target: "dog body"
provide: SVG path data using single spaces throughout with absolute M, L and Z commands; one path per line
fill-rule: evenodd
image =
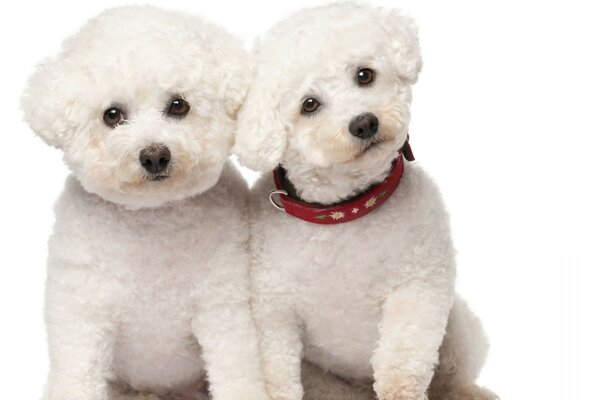
M 98 381 L 108 380 L 124 383 L 136 390 L 164 395 L 171 392 L 179 393 L 205 389 L 205 357 L 227 369 L 222 375 L 224 391 L 229 389 L 229 379 L 236 379 L 236 369 L 242 365 L 254 372 L 259 371 L 258 360 L 243 358 L 245 344 L 252 344 L 252 326 L 248 313 L 247 256 L 245 250 L 248 233 L 244 185 L 233 166 L 227 166 L 216 186 L 201 195 L 158 208 L 129 210 L 87 192 L 74 177 L 70 177 L 65 190 L 56 206 L 56 224 L 50 241 L 46 309 L 52 365 L 51 379 L 63 380 L 59 374 L 67 374 L 69 367 L 85 369 L 87 374 L 98 375 Z M 69 393 L 86 390 L 70 382 Z M 261 379 L 257 373 L 255 384 L 260 387 Z M 223 343 L 229 346 L 214 354 Z M 86 362 L 87 354 L 101 359 L 91 358 Z
M 455 261 L 448 219 L 440 194 L 431 178 L 416 164 L 405 162 L 404 174 L 395 192 L 376 211 L 351 222 L 324 226 L 300 220 L 275 209 L 266 198 L 275 185 L 269 175 L 255 185 L 252 197 L 252 293 L 253 309 L 259 332 L 264 371 L 268 390 L 275 399 L 300 400 L 304 394 L 300 379 L 302 358 L 349 381 L 372 381 L 378 400 L 424 400 L 429 386 L 440 387 L 446 398 L 476 398 L 459 387 L 471 387 L 478 372 L 485 340 L 478 337 L 476 357 L 460 354 L 461 338 L 445 335 L 447 326 L 453 334 L 477 325 L 461 302 L 451 314 L 454 297 Z M 408 136 L 412 84 L 416 82 L 422 64 L 415 26 L 411 19 L 397 12 L 344 3 L 301 11 L 275 26 L 256 50 L 257 74 L 239 116 L 235 150 L 242 164 L 262 172 L 281 165 L 285 170 L 286 194 L 308 203 L 333 205 L 355 198 L 386 179 Z M 381 199 L 372 197 L 356 208 L 374 208 Z M 349 215 L 333 213 L 324 217 L 341 222 Z M 456 320 L 448 324 L 449 314 Z M 431 383 L 435 371 L 439 377 Z M 448 364 L 437 366 L 441 359 Z
M 429 316 L 445 326 L 446 315 L 453 296 L 454 264 L 447 219 L 437 189 L 421 168 L 408 164 L 396 193 L 377 210 L 355 221 L 327 226 L 312 224 L 277 211 L 268 201 L 266 195 L 274 186 L 270 176 L 259 182 L 253 192 L 253 205 L 259 212 L 253 220 L 256 238 L 260 240 L 257 259 L 262 260 L 252 269 L 257 308 L 287 309 L 303 332 L 303 351 L 307 359 L 334 373 L 347 378 L 370 379 L 373 375 L 371 359 L 376 352 L 386 300 L 393 295 L 410 289 L 414 282 L 424 286 L 431 281 L 440 283 L 431 295 L 443 303 L 439 315 Z M 418 297 L 407 296 L 401 303 L 405 314 L 422 307 Z M 422 334 L 411 346 L 426 348 L 439 339 Z M 411 316 L 411 323 L 418 324 L 419 315 Z M 432 351 L 436 352 L 439 344 L 434 343 Z M 411 360 L 397 360 L 401 364 Z
M 342 377 L 369 380 L 378 366 L 394 367 L 391 371 L 380 371 L 382 379 L 394 379 L 394 386 L 413 378 L 412 371 L 423 371 L 426 376 L 420 379 L 430 379 L 433 372 L 453 296 L 454 260 L 447 219 L 437 188 L 420 168 L 409 164 L 395 194 L 375 212 L 353 222 L 329 226 L 311 224 L 277 211 L 265 198 L 274 185 L 268 177 L 254 188 L 253 205 L 258 213 L 254 216 L 253 239 L 257 241 L 257 262 L 253 269 L 254 306 L 263 337 L 268 366 L 280 360 L 284 353 L 298 357 L 302 350 L 307 360 Z M 286 330 L 290 337 L 280 344 L 274 326 Z M 298 365 L 291 357 L 284 363 Z M 280 372 L 279 368 L 273 368 L 272 375 Z M 429 382 L 419 381 L 426 389 Z
M 50 358 L 50 368 L 45 400 L 101 400 L 120 398 L 112 389 L 189 399 L 205 396 L 205 377 L 214 400 L 267 399 L 260 370 L 256 333 L 250 312 L 247 243 L 249 235 L 246 185 L 228 163 L 235 117 L 246 93 L 250 78 L 246 51 L 231 35 L 201 19 L 150 7 L 124 7 L 107 11 L 89 22 L 79 33 L 67 40 L 59 56 L 42 64 L 28 85 L 22 100 L 27 122 L 47 142 L 61 149 L 72 174 L 56 207 L 56 225 L 49 246 L 46 312 Z

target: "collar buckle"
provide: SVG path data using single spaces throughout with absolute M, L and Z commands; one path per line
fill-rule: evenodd
M 288 196 L 288 195 L 287 191 L 279 189 L 273 189 L 269 194 L 269 199 L 271 203 L 274 207 L 280 211 L 285 212 L 285 209 L 281 203 L 277 203 L 274 198 L 275 195 L 284 196 Z

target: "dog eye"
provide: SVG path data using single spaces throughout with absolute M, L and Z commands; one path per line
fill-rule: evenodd
M 358 71 L 356 78 L 359 85 L 362 86 L 368 85 L 373 82 L 373 81 L 375 77 L 375 72 L 372 70 L 367 68 L 363 68 Z
M 309 114 L 314 112 L 319 108 L 320 104 L 317 99 L 313 98 L 308 98 L 303 102 L 302 107 L 302 112 L 306 114 Z
M 172 100 L 167 111 L 167 114 L 177 117 L 183 117 L 188 114 L 190 110 L 190 106 L 188 102 L 181 98 L 177 98 Z
M 110 127 L 114 128 L 121 124 L 125 121 L 125 116 L 124 112 L 120 109 L 115 107 L 111 107 L 104 112 L 103 119 L 105 124 Z

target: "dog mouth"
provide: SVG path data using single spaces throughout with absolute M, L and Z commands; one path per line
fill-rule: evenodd
M 169 178 L 169 175 L 168 175 L 162 174 L 164 175 L 158 175 L 150 177 L 149 178 L 150 181 L 155 182 L 161 182 Z
M 172 165 L 169 165 L 167 168 L 161 171 L 158 171 L 154 173 L 149 173 L 145 174 L 145 177 L 146 181 L 153 182 L 162 182 L 166 180 L 172 176 L 174 171 Z
M 388 139 L 384 139 L 380 138 L 381 139 L 375 139 L 373 140 L 369 143 L 367 145 L 364 149 L 363 148 L 357 156 L 361 156 L 373 149 L 384 143 L 389 141 Z
M 355 161 L 361 159 L 371 153 L 373 150 L 390 141 L 390 139 L 384 138 L 375 138 L 364 145 L 354 156 L 350 161 Z

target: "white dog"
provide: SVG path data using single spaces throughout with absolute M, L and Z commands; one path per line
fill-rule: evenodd
M 69 39 L 57 57 L 42 64 L 29 83 L 22 101 L 28 123 L 46 142 L 63 150 L 66 162 L 73 173 L 56 207 L 56 223 L 49 247 L 46 313 L 50 355 L 50 370 L 45 396 L 47 400 L 107 400 L 112 383 L 139 391 L 186 399 L 200 397 L 205 377 L 214 400 L 267 399 L 260 370 L 257 339 L 250 311 L 247 246 L 249 230 L 245 215 L 246 185 L 226 162 L 232 144 L 235 115 L 247 91 L 250 77 L 247 56 L 241 44 L 221 29 L 198 18 L 148 7 L 129 7 L 110 10 L 90 21 L 81 31 Z
M 275 169 L 275 182 L 268 175 L 256 185 L 253 195 L 253 247 L 255 263 L 252 270 L 253 308 L 258 327 L 267 390 L 277 400 L 300 400 L 304 394 L 300 379 L 302 357 L 341 377 L 357 381 L 375 380 L 373 386 L 379 400 L 425 400 L 433 376 L 438 371 L 429 393 L 430 399 L 490 399 L 494 395 L 473 385 L 485 357 L 486 343 L 477 321 L 459 300 L 448 319 L 454 299 L 455 261 L 447 214 L 436 186 L 422 169 L 402 159 L 412 157 L 407 143 L 412 84 L 416 82 L 422 64 L 415 26 L 411 20 L 400 13 L 344 3 L 299 12 L 270 30 L 257 52 L 257 72 L 238 120 L 236 151 L 242 163 L 256 170 Z M 276 186 L 285 212 L 277 211 L 270 203 L 267 195 Z M 448 336 L 439 352 L 448 326 Z

